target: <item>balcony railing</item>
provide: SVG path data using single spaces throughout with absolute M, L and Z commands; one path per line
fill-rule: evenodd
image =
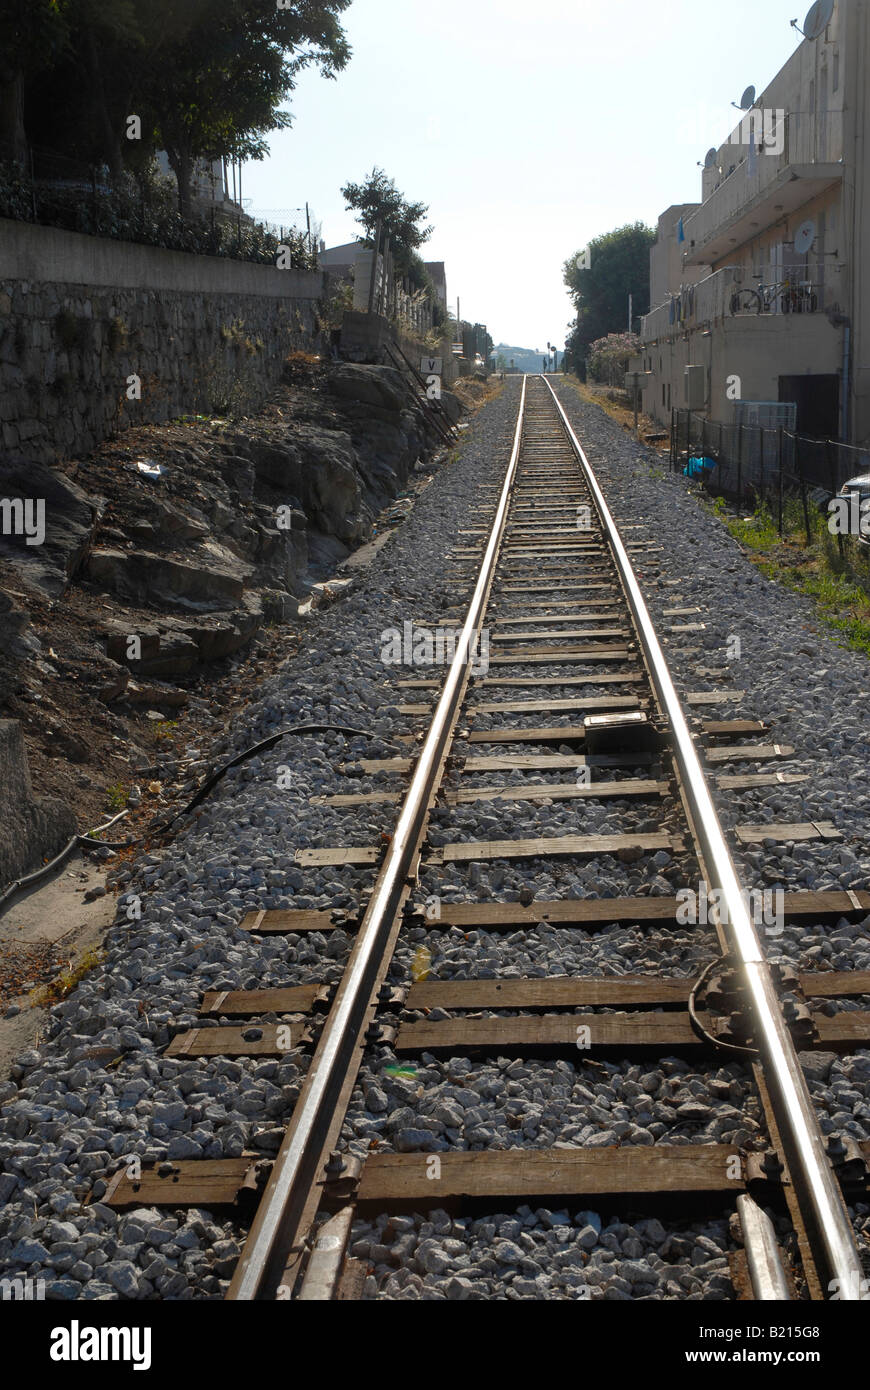
M 822 282 L 798 278 L 788 278 L 779 282 L 734 286 L 728 310 L 732 316 L 762 316 L 817 313 L 826 309 L 826 288 Z
M 642 332 L 643 341 L 649 342 L 675 335 L 704 323 L 711 323 L 723 318 L 730 307 L 731 297 L 736 286 L 740 272 L 731 267 L 727 267 L 686 288 L 645 317 Z
M 724 175 L 698 211 L 688 218 L 685 225 L 687 248 L 694 246 L 694 257 L 717 233 L 735 220 L 752 204 L 756 203 L 778 182 L 785 171 L 797 167 L 807 170 L 812 178 L 812 166 L 832 166 L 843 160 L 843 111 L 833 111 L 826 113 L 792 112 L 774 129 L 772 141 L 766 146 L 757 146 L 752 158 L 748 140 L 749 126 L 745 128 L 747 142 L 743 144 L 738 131 L 738 142 L 726 144 L 718 153 Z

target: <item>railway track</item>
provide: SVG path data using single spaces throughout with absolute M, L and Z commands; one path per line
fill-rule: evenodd
M 396 641 L 425 665 L 446 650 L 445 670 L 402 672 L 402 716 L 418 725 L 394 758 L 367 761 L 361 769 L 384 789 L 325 798 L 336 809 L 386 814 L 391 830 L 377 845 L 333 845 L 295 852 L 302 871 L 348 865 L 375 879 L 359 910 L 250 912 L 243 926 L 257 938 L 347 929 L 356 938 L 339 985 L 207 993 L 201 1001 L 201 1025 L 176 1034 L 167 1054 L 186 1058 L 311 1056 L 305 1080 L 277 1156 L 167 1162 L 132 1178 L 120 1170 L 102 1201 L 111 1206 L 255 1207 L 229 1299 L 361 1297 L 368 1262 L 354 1257 L 360 1222 L 376 1214 L 476 1206 L 510 1210 L 532 1202 L 716 1219 L 736 1213 L 732 1281 L 739 1296 L 768 1300 L 862 1297 L 862 1259 L 846 1202 L 866 1199 L 870 1145 L 830 1146 L 821 1132 L 801 1067 L 801 1051 L 853 1052 L 870 1040 L 870 1013 L 819 1011 L 817 1002 L 870 994 L 866 974 L 793 974 L 766 964 L 765 931 L 781 919 L 795 924 L 867 914 L 870 896 L 853 892 L 791 894 L 762 910 L 738 878 L 731 852 L 742 845 L 838 839 L 830 822 L 739 825 L 728 842 L 715 803 L 729 792 L 778 783 L 777 762 L 789 753 L 758 720 L 727 718 L 740 694 L 722 688 L 691 693 L 681 704 L 632 566 L 663 549 L 631 521 L 619 530 L 582 448 L 547 381 L 526 380 L 502 486 L 481 489 L 480 505 L 453 551 L 456 614 L 426 614 Z M 502 1069 L 537 1057 L 569 1059 L 569 1070 L 627 1067 L 646 1138 L 625 1120 L 615 1142 L 527 1146 L 462 1144 L 444 1121 L 406 1152 L 352 1151 L 346 1121 L 383 1070 L 422 1082 L 435 1059 L 498 1059 Z M 702 950 L 704 971 L 504 976 L 475 968 L 475 941 L 486 933 L 570 933 L 585 939 L 624 925 L 644 931 L 650 955 L 688 921 Z M 748 1139 L 739 1117 L 720 1143 L 668 1142 L 668 1125 L 651 1118 L 692 1106 L 689 1084 L 726 1065 L 753 1090 L 759 1122 Z M 615 865 L 635 889 L 621 896 L 575 892 L 579 865 L 611 882 Z M 675 1072 L 677 1105 L 662 1113 L 667 1082 L 646 1095 L 658 1075 L 650 1059 L 687 1058 L 697 1070 Z M 438 979 L 432 950 L 447 932 L 463 947 L 461 975 Z M 683 596 L 675 592 L 668 639 L 703 631 Z M 527 876 L 514 901 L 497 900 L 498 883 L 519 864 Z

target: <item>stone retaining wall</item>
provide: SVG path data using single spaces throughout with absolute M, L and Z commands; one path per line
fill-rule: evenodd
M 278 381 L 285 355 L 293 349 L 316 349 L 320 343 L 320 307 L 325 291 L 325 275 L 194 255 L 85 236 L 58 229 L 0 220 L 0 444 L 4 450 L 46 463 L 89 451 L 109 435 L 137 423 L 163 421 L 184 414 L 210 414 L 234 408 L 254 410 Z

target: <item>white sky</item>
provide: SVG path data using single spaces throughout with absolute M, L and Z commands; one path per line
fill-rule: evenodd
M 562 282 L 562 262 L 595 236 L 640 218 L 653 225 L 667 205 L 700 199 L 700 159 L 723 140 L 739 118 L 730 106 L 751 82 L 761 92 L 801 41 L 789 21 L 805 19 L 806 0 L 537 0 L 354 0 L 343 19 L 355 56 L 334 83 L 307 72 L 289 103 L 295 125 L 272 136 L 270 159 L 245 165 L 243 196 L 272 221 L 301 221 L 289 211 L 309 201 L 320 219 L 328 246 L 352 240 L 358 232 L 339 192 L 345 181 L 361 181 L 375 164 L 384 168 L 407 197 L 429 203 L 435 232 L 423 258 L 446 261 L 451 306 L 460 295 L 463 318 L 486 323 L 495 341 L 532 348 L 563 341 L 573 311 Z

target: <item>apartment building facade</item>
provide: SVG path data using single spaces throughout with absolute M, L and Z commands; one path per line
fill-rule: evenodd
M 660 218 L 658 240 L 651 253 L 653 307 L 642 326 L 643 351 L 634 368 L 647 373 L 643 409 L 665 424 L 673 408 L 690 407 L 714 422 L 733 423 L 741 418 L 742 401 L 789 403 L 798 432 L 870 448 L 870 0 L 836 0 L 829 24 L 816 38 L 806 38 L 720 147 L 707 156 L 700 203 L 669 208 Z

